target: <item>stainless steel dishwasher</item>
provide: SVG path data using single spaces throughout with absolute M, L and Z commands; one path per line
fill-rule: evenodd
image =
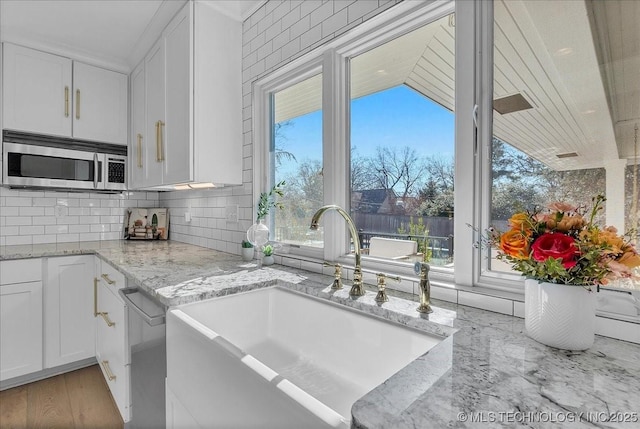
M 131 420 L 127 427 L 137 429 L 142 428 L 157 429 L 166 427 L 165 402 L 166 357 L 165 326 L 166 307 L 159 303 L 137 288 L 124 288 L 119 291 L 128 309 L 128 351 L 130 355 L 131 403 Z

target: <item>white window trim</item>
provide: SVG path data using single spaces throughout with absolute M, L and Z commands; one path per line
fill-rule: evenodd
M 253 83 L 253 148 L 254 158 L 253 185 L 254 202 L 258 199 L 260 193 L 266 191 L 269 183 L 269 162 L 270 114 L 268 101 L 271 93 L 292 85 L 322 71 L 323 75 L 323 142 L 324 196 L 325 204 L 336 204 L 348 210 L 349 204 L 349 184 L 348 175 L 350 163 L 349 138 L 349 117 L 348 58 L 362 53 L 454 11 L 453 0 L 441 0 L 430 2 L 403 2 L 360 25 L 333 41 L 321 46 Z M 346 265 L 353 265 L 353 256 L 346 254 L 349 240 L 345 223 L 337 213 L 328 212 L 322 217 L 326 225 L 332 225 L 324 230 L 324 251 L 312 247 L 284 245 L 282 253 L 340 262 Z M 413 275 L 412 268 L 402 263 L 368 257 L 363 259 L 363 268 L 394 272 L 405 275 Z M 454 272 L 438 272 L 438 268 L 434 267 L 432 278 L 448 282 L 454 282 Z

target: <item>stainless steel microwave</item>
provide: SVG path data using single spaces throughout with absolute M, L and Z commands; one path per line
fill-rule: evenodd
M 115 145 L 81 141 L 69 139 L 13 132 L 4 130 L 2 148 L 3 154 L 3 185 L 11 187 L 28 187 L 107 191 L 117 191 L 126 190 L 126 172 L 127 166 L 126 147 Z

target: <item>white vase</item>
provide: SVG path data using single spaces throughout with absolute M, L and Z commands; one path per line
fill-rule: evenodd
M 249 248 L 243 248 L 245 247 L 241 248 L 241 255 L 243 260 L 247 262 L 252 260 L 254 256 L 254 249 L 253 247 Z
M 593 345 L 596 319 L 596 288 L 591 286 L 591 291 L 584 287 L 541 282 L 528 278 L 525 282 L 525 326 L 527 335 L 540 343 L 556 348 L 570 350 L 585 350 Z
M 269 241 L 269 231 L 268 227 L 264 224 L 264 220 L 260 219 L 257 223 L 253 224 L 247 231 L 247 240 L 251 243 L 256 247 L 261 247 Z
M 262 265 L 266 266 L 274 264 L 274 257 L 271 255 L 267 256 L 264 256 L 262 261 Z

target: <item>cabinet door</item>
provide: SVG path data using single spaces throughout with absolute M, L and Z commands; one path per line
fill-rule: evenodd
M 125 422 L 130 421 L 130 378 L 127 348 L 127 334 L 126 329 L 128 321 L 126 314 L 126 307 L 115 289 L 102 278 L 97 284 L 97 305 L 98 315 L 96 319 L 96 357 L 115 402 Z
M 70 256 L 68 257 L 50 258 L 47 262 L 47 277 L 44 290 L 45 316 L 45 369 L 95 356 L 95 335 L 93 307 L 94 290 L 93 285 L 94 275 L 94 256 Z
M 0 381 L 38 371 L 43 369 L 42 354 L 43 337 L 42 332 L 42 282 L 37 280 L 32 282 L 0 284 Z
M 145 59 L 146 113 L 146 133 L 148 137 L 144 152 L 143 161 L 145 172 L 144 187 L 157 186 L 162 184 L 164 150 L 163 146 L 165 138 L 164 128 L 165 114 L 165 52 L 162 38 L 149 53 Z
M 3 128 L 29 132 L 71 137 L 72 69 L 72 63 L 69 59 L 27 48 L 5 43 L 3 55 Z
M 76 138 L 127 145 L 127 75 L 73 61 L 73 70 L 74 87 L 73 94 L 73 136 Z
M 190 17 L 191 5 L 187 5 L 178 14 L 167 27 L 164 32 L 166 55 L 166 150 L 164 169 L 164 184 L 174 184 L 187 182 L 193 180 L 193 145 L 191 119 L 193 115 L 193 106 L 191 102 L 193 93 L 193 81 L 191 71 L 193 47 L 192 42 L 192 21 Z M 209 119 L 215 121 L 216 117 Z
M 138 189 L 143 187 L 145 180 L 146 160 L 144 156 L 144 151 L 148 149 L 148 146 L 151 141 L 145 131 L 146 122 L 145 109 L 145 65 L 143 61 L 131 74 L 131 132 L 129 149 L 128 153 L 129 167 L 129 182 L 128 184 L 130 189 Z

